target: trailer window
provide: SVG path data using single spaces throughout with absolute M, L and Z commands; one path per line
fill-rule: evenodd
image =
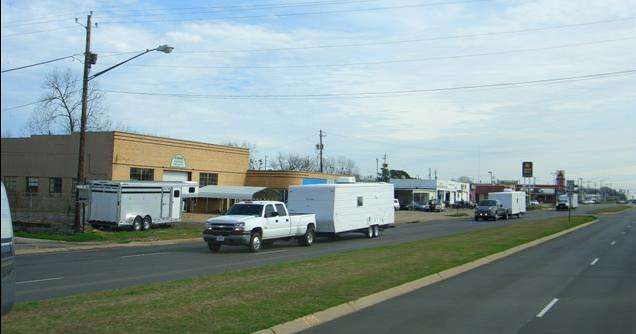
M 362 207 L 363 205 L 363 198 L 362 196 L 358 196 L 357 199 L 357 207 Z
M 174 198 L 179 198 L 180 196 L 180 191 L 178 190 L 174 190 Z

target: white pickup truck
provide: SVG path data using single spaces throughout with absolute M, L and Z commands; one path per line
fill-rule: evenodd
M 314 214 L 304 214 L 290 215 L 285 204 L 277 201 L 245 201 L 233 205 L 225 215 L 209 219 L 206 223 L 206 228 L 203 232 L 203 237 L 212 252 L 218 252 L 222 245 L 246 245 L 252 253 L 261 250 L 263 242 L 271 242 L 277 239 L 286 239 L 297 238 L 300 244 L 306 246 L 311 246 L 314 240 L 316 228 L 316 219 Z

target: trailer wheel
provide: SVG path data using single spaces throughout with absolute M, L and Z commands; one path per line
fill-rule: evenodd
M 250 252 L 258 252 L 261 248 L 262 244 L 261 243 L 261 234 L 258 232 L 253 232 L 251 235 L 250 242 L 248 246 Z
M 374 236 L 374 230 L 373 226 L 369 226 L 366 232 L 367 239 L 368 238 L 373 238 Z
M 310 226 L 308 226 L 306 232 L 300 240 L 299 238 L 299 243 L 304 246 L 310 246 L 313 244 L 315 236 L 314 228 Z
M 209 242 L 208 241 L 208 246 L 211 252 L 212 252 L 216 253 L 220 251 L 222 245 L 221 243 Z
M 133 231 L 141 231 L 142 229 L 143 220 L 142 219 L 140 216 L 136 216 L 134 220 L 132 226 Z
M 150 216 L 145 216 L 143 219 L 143 230 L 149 230 L 151 228 L 152 224 L 152 220 Z
M 374 236 L 372 237 L 377 238 L 378 238 L 380 234 L 380 230 L 378 225 L 374 225 L 373 228 L 373 232 Z

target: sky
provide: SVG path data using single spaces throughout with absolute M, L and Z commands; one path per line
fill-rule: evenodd
M 499 179 L 521 180 L 521 161 L 533 161 L 537 183 L 552 183 L 556 169 L 564 169 L 568 179 L 583 179 L 584 185 L 605 185 L 636 192 L 636 0 L 585 1 L 581 0 L 363 0 L 151 1 L 35 1 L 2 1 L 1 66 L 3 70 L 84 52 L 84 28 L 74 21 L 85 22 L 88 11 L 93 11 L 92 51 L 99 55 L 92 74 L 148 48 L 167 43 L 175 48 L 172 54 L 151 52 L 90 82 L 104 93 L 108 114 L 115 124 L 136 132 L 215 143 L 248 142 L 257 146 L 253 157 L 273 159 L 279 152 L 315 155 L 319 129 L 325 131 L 325 156 L 353 158 L 363 175 L 376 172 L 376 160 L 386 154 L 389 166 L 425 178 L 431 168 L 444 180 L 466 175 L 475 180 L 489 181 L 489 170 Z M 35 106 L 15 107 L 35 102 L 43 95 L 42 80 L 48 72 L 70 68 L 79 78 L 83 64 L 73 58 L 36 67 L 1 74 L 1 134 L 24 137 L 26 122 Z

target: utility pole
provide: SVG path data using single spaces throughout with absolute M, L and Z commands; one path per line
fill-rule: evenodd
M 86 35 L 84 59 L 83 82 L 82 90 L 81 113 L 79 142 L 77 181 L 78 185 L 85 183 L 84 166 L 85 145 L 86 137 L 87 110 L 88 102 L 88 89 L 89 75 L 91 64 L 95 62 L 95 58 L 90 51 L 91 38 L 92 10 L 87 17 L 87 22 L 85 27 L 86 31 Z M 76 233 L 83 232 L 83 217 L 81 217 L 80 207 L 80 193 L 78 187 L 75 190 L 75 205 L 74 230 Z
M 323 151 L 324 147 L 323 142 L 323 137 L 325 137 L 326 136 L 324 132 L 321 130 L 319 130 L 319 144 L 316 145 L 316 147 L 319 151 L 320 167 L 320 171 L 322 174 L 323 170 Z
M 380 177 L 379 166 L 379 160 L 380 159 L 376 158 L 376 181 L 379 181 Z
M 432 172 L 431 168 L 429 168 L 428 175 L 428 179 L 431 180 L 432 178 Z

